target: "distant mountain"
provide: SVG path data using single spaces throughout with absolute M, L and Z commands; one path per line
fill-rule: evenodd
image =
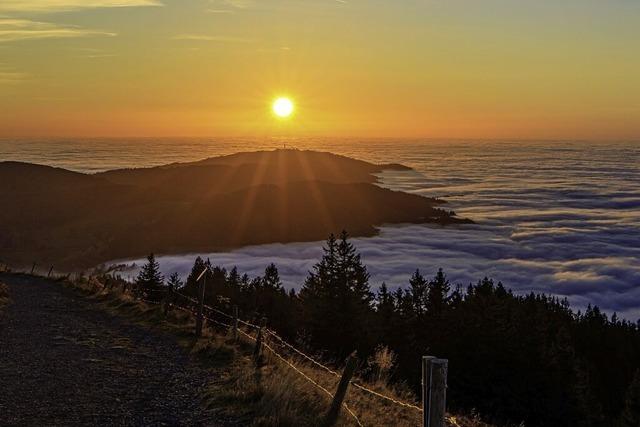
M 319 240 L 345 229 L 356 237 L 376 234 L 376 226 L 386 223 L 433 223 L 446 224 L 466 222 L 436 207 L 441 201 L 377 187 L 374 174 L 386 169 L 409 169 L 401 165 L 377 165 L 328 153 L 293 150 L 276 150 L 235 154 L 195 162 L 140 169 L 124 169 L 89 175 L 46 166 L 13 162 L 0 162 L 0 197 L 4 201 L 0 210 L 0 260 L 13 264 L 29 264 L 33 261 L 62 268 L 83 268 L 118 258 L 137 257 L 150 252 L 165 253 L 223 250 L 251 244 Z

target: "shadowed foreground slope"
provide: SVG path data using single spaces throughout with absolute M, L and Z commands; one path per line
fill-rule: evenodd
M 75 292 L 47 280 L 23 276 L 0 275 L 0 279 L 8 285 L 11 303 L 0 310 L 0 424 L 9 425 L 232 425 L 229 421 L 208 413 L 201 407 L 202 395 L 209 376 L 170 335 L 131 324 L 98 309 Z
M 386 223 L 432 223 L 445 224 L 466 222 L 437 207 L 442 201 L 377 187 L 375 174 L 385 169 L 408 169 L 400 165 L 377 165 L 328 153 L 292 150 L 277 150 L 264 152 L 244 153 L 208 159 L 198 162 L 141 169 L 116 170 L 94 175 L 87 175 L 44 166 L 12 162 L 0 163 L 0 198 L 6 202 L 0 212 L 0 260 L 16 265 L 25 265 L 35 261 L 65 269 L 86 267 L 118 258 L 141 256 L 150 252 L 163 253 L 222 250 L 253 244 L 318 240 L 346 228 L 353 236 L 374 235 L 377 226 Z

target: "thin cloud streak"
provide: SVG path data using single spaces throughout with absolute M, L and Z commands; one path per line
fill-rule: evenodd
M 232 7 L 238 9 L 246 9 L 251 7 L 256 3 L 252 0 L 212 0 L 211 3 L 214 4 L 220 4 Z
M 208 9 L 204 11 L 207 13 L 216 14 L 235 14 L 235 11 L 231 9 Z
M 0 18 L 0 43 L 13 42 L 13 41 L 43 39 L 100 36 L 116 36 L 116 33 L 98 30 L 87 29 L 73 26 L 67 26 L 44 22 L 35 21 L 23 19 Z
M 206 41 L 228 43 L 253 43 L 255 40 L 238 37 L 228 36 L 215 36 L 200 34 L 180 34 L 172 37 L 173 40 L 194 41 Z
M 0 4 L 0 11 L 9 12 L 58 12 L 79 10 L 83 9 L 104 8 L 163 6 L 163 3 L 157 0 L 3 0 Z

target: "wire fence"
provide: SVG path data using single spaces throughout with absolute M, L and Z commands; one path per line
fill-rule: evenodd
M 259 338 L 252 336 L 251 331 L 263 333 L 274 338 L 274 343 L 278 343 L 281 348 L 286 349 L 297 355 L 334 377 L 340 379 L 342 375 L 285 340 L 274 331 L 265 327 L 262 327 L 216 308 L 206 304 L 202 304 L 203 318 L 208 322 L 235 331 L 252 342 L 256 342 Z M 197 316 L 200 305 L 199 301 L 189 296 L 172 289 L 155 289 L 148 292 L 161 294 L 161 298 L 154 298 L 150 295 L 136 295 L 137 299 L 149 305 L 160 305 L 165 304 L 182 311 Z M 267 343 L 262 341 L 262 345 L 279 360 L 331 399 L 335 396 L 324 386 L 304 372 L 290 360 Z M 371 389 L 357 382 L 350 380 L 349 384 L 361 391 L 396 405 L 423 413 L 423 408 L 413 404 L 399 400 Z M 86 284 L 107 289 L 107 283 L 102 283 L 95 277 L 89 276 Z M 341 404 L 359 426 L 364 425 L 351 408 L 345 402 Z M 214 315 L 221 316 L 231 321 L 230 324 L 214 318 Z M 241 325 L 249 329 L 248 332 L 235 325 Z M 125 284 L 123 291 L 127 289 Z
M 274 331 L 264 327 L 265 332 L 277 340 L 282 346 L 287 348 L 303 358 L 317 367 L 337 378 L 342 377 L 339 373 L 320 362 L 301 350 L 297 348 L 282 338 Z M 416 405 L 399 400 L 371 389 L 355 381 L 349 383 L 359 390 L 405 408 L 408 408 L 422 413 L 423 409 Z M 223 311 L 204 304 L 204 308 L 234 321 L 237 319 L 238 322 L 248 327 L 259 330 L 259 326 L 243 320 Z M 284 358 L 269 345 L 264 344 L 265 347 L 299 373 L 303 375 L 306 379 L 324 391 L 327 391 L 316 382 L 312 380 L 305 374 Z M 206 317 L 207 320 L 232 329 L 234 326 Z M 198 303 L 197 301 L 187 296 L 173 290 L 173 292 L 182 298 Z M 245 332 L 238 328 L 238 331 L 249 337 Z M 250 338 L 255 341 L 255 338 Z
M 334 399 L 334 394 L 309 376 L 265 342 L 261 344 L 287 366 L 292 369 L 310 383 L 327 395 L 330 399 Z M 236 321 L 256 330 L 260 330 L 260 327 L 249 322 L 242 320 L 222 311 L 207 305 L 203 305 L 204 308 L 230 319 Z M 208 322 L 231 329 L 234 327 L 231 324 L 225 323 L 207 316 L 202 316 Z M 357 416 L 349 406 L 343 402 L 342 405 L 345 409 L 353 418 L 359 426 L 364 426 Z M 257 338 L 239 328 L 236 330 L 245 337 L 254 342 L 258 339 Z M 196 302 L 195 300 L 183 294 L 173 291 L 179 297 L 192 302 Z M 190 314 L 197 315 L 195 311 L 174 305 L 177 308 Z M 275 333 L 263 327 L 264 331 L 276 336 Z M 284 344 L 285 341 L 278 337 Z M 289 345 L 291 348 L 295 348 Z

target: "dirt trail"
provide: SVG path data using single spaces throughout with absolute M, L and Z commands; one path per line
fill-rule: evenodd
M 171 336 L 160 331 L 153 331 L 112 316 L 96 307 L 92 302 L 58 284 L 43 279 L 3 274 L 0 280 L 8 285 L 11 303 L 0 311 L 0 425 L 142 425 L 146 426 L 167 425 L 230 425 L 229 420 L 217 419 L 203 409 L 200 398 L 208 375 Z

